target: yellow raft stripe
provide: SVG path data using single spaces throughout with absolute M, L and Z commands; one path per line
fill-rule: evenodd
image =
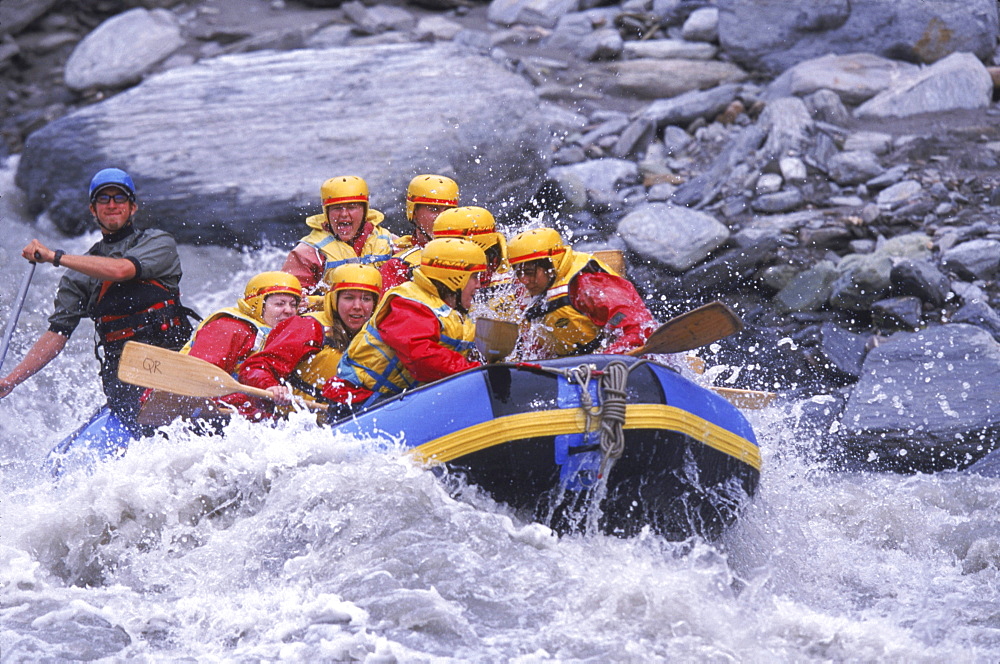
M 425 463 L 444 463 L 484 449 L 510 441 L 536 437 L 540 434 L 553 435 L 584 433 L 585 419 L 582 409 L 577 408 L 531 412 L 501 417 L 457 431 L 414 448 L 410 453 L 419 461 Z M 761 459 L 758 447 L 744 438 L 681 409 L 660 404 L 635 404 L 626 406 L 625 429 L 663 429 L 685 434 L 760 471 Z

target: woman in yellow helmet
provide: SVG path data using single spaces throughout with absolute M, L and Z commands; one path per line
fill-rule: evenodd
M 261 349 L 268 334 L 276 325 L 295 315 L 302 295 L 302 289 L 297 278 L 284 272 L 273 271 L 258 274 L 247 282 L 243 296 L 237 302 L 236 307 L 229 307 L 218 310 L 206 318 L 195 331 L 190 341 L 181 351 L 205 360 L 236 376 L 244 360 L 252 353 Z
M 434 239 L 423 248 L 420 266 L 414 269 L 412 280 L 388 290 L 379 306 L 360 334 L 354 338 L 341 360 L 339 374 L 347 382 L 383 396 L 393 395 L 420 384 L 436 380 L 480 365 L 466 356 L 474 346 L 474 326 L 466 314 L 479 285 L 479 276 L 486 268 L 486 256 L 477 244 L 463 238 Z
M 290 388 L 297 394 L 338 404 L 352 401 L 351 387 L 336 378 L 338 362 L 352 339 L 369 319 L 381 293 L 381 277 L 378 270 L 371 265 L 345 264 L 334 269 L 327 280 L 328 289 L 322 311 L 292 317 L 275 328 L 260 351 L 246 360 L 239 374 L 240 382 L 267 390 L 273 394 L 278 405 L 288 405 L 291 400 Z
M 359 176 L 339 176 L 326 180 L 321 187 L 323 214 L 307 217 L 306 224 L 311 230 L 310 234 L 302 238 L 289 254 L 282 269 L 296 276 L 309 294 L 322 293 L 324 276 L 341 265 L 353 263 L 381 265 L 391 258 L 393 253 L 393 238 L 391 233 L 380 225 L 385 217 L 381 212 L 370 207 L 368 184 Z

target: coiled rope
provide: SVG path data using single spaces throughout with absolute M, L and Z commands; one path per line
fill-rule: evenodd
M 563 376 L 570 383 L 580 387 L 580 407 L 585 413 L 585 432 L 597 430 L 602 458 L 598 478 L 604 478 L 609 473 L 615 461 L 623 455 L 625 443 L 623 430 L 626 417 L 627 397 L 627 385 L 630 372 L 648 361 L 643 358 L 629 365 L 620 360 L 610 361 L 602 370 L 598 370 L 594 364 L 583 364 L 567 369 L 540 367 L 549 372 Z M 595 409 L 589 388 L 590 382 L 596 376 L 598 380 L 598 395 L 600 405 Z

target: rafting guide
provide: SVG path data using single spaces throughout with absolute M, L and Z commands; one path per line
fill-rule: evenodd
M 7 396 L 13 389 L 39 371 L 60 354 L 82 318 L 94 319 L 96 330 L 95 352 L 101 364 L 100 376 L 108 399 L 107 406 L 123 427 L 136 436 L 143 432 L 135 421 L 143 388 L 121 382 L 116 375 L 123 345 L 131 340 L 172 349 L 179 349 L 192 334 L 190 318 L 198 315 L 181 304 L 179 287 L 182 271 L 174 237 L 161 229 L 138 229 L 133 223 L 138 207 L 135 184 L 129 174 L 119 168 L 105 168 L 94 175 L 89 188 L 89 209 L 103 236 L 82 256 L 51 249 L 35 238 L 23 249 L 22 256 L 29 261 L 47 263 L 68 269 L 57 287 L 54 312 L 49 318 L 49 328 L 35 343 L 21 362 L 0 381 L 0 398 Z

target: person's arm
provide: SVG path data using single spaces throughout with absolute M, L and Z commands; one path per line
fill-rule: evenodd
M 391 288 L 400 285 L 409 279 L 411 266 L 403 260 L 397 257 L 393 257 L 378 268 L 382 278 L 382 293 L 386 292 Z
M 14 388 L 42 369 L 62 351 L 68 340 L 66 336 L 47 330 L 35 343 L 21 362 L 5 377 L 0 382 L 0 398 L 7 396 Z
M 312 291 L 323 276 L 324 267 L 316 249 L 309 245 L 299 242 L 286 257 L 282 270 L 298 278 L 302 287 L 305 292 Z
M 400 360 L 416 381 L 423 383 L 433 381 L 480 365 L 480 363 L 467 360 L 463 355 L 440 344 L 440 323 L 429 307 L 401 298 L 394 298 L 390 304 L 390 310 L 377 326 L 384 342 L 395 350 Z
M 61 254 L 59 267 L 66 267 L 93 278 L 103 281 L 126 281 L 135 277 L 137 273 L 137 266 L 133 261 L 126 258 L 114 258 L 86 255 Z M 22 256 L 28 261 L 51 263 L 55 265 L 56 251 L 49 248 L 35 238 L 22 250 Z
M 277 325 L 269 335 L 264 347 L 258 352 L 251 355 L 244 363 L 239 373 L 239 382 L 255 387 L 268 390 L 275 396 L 275 403 L 282 405 L 290 402 L 287 388 L 280 384 L 282 380 L 288 377 L 307 354 L 316 352 L 323 346 L 324 332 L 321 324 L 315 318 L 303 316 L 294 316 Z
M 230 374 L 234 372 L 238 364 L 252 352 L 256 334 L 249 323 L 227 316 L 221 316 L 200 327 L 195 336 L 189 354 L 194 357 L 199 357 L 223 369 Z
M 610 342 L 604 353 L 623 353 L 642 346 L 656 327 L 656 322 L 633 285 L 625 278 L 605 273 L 582 273 L 573 280 L 570 287 L 570 299 L 573 307 L 590 318 L 593 323 L 603 329 Z

